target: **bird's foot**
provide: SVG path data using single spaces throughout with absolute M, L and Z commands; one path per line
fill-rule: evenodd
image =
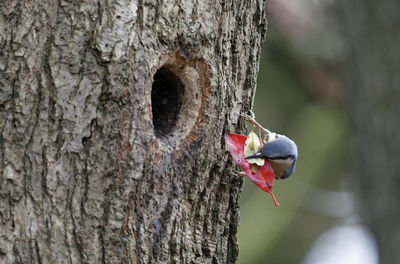
M 233 175 L 237 176 L 242 177 L 246 176 L 246 173 L 242 171 L 233 170 L 233 172 L 232 170 Z

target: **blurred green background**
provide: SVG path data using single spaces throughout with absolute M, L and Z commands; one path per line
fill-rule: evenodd
M 267 1 L 267 16 L 269 21 L 267 38 L 263 45 L 254 109 L 257 121 L 272 131 L 287 135 L 298 144 L 299 154 L 296 172 L 287 180 L 275 181 L 273 191 L 280 205 L 279 209 L 275 207 L 270 196 L 256 187 L 250 180 L 246 178 L 240 202 L 241 214 L 238 238 L 240 249 L 238 264 L 279 263 L 302 263 L 315 241 L 321 234 L 342 223 L 359 223 L 355 205 L 349 165 L 348 119 L 343 109 L 343 89 L 338 77 L 338 65 L 343 53 L 343 46 L 334 24 L 326 15 L 332 8 L 328 2 L 307 1 Z

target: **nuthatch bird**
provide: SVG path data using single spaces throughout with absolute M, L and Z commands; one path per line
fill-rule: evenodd
M 298 154 L 297 146 L 292 140 L 285 136 L 273 133 L 269 134 L 269 140 L 256 154 L 246 157 L 246 159 L 261 158 L 265 160 L 268 160 L 274 172 L 276 179 L 284 179 L 289 177 L 294 171 L 296 166 L 296 162 Z

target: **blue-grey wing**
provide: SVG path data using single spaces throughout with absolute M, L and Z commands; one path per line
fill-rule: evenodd
M 264 145 L 260 151 L 262 156 L 268 159 L 277 159 L 288 158 L 297 159 L 297 157 L 298 153 L 296 144 L 290 139 L 284 135 L 273 140 L 268 142 Z

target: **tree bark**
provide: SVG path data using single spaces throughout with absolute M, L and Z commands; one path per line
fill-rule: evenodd
M 345 64 L 346 78 L 345 85 L 348 92 L 347 108 L 351 119 L 351 141 L 354 147 L 355 174 L 359 188 L 361 209 L 362 215 L 374 234 L 378 245 L 380 257 L 380 263 L 400 263 L 400 208 L 398 204 L 400 197 L 400 166 L 399 162 L 400 152 L 399 116 L 400 108 L 400 81 L 399 77 L 400 65 L 400 37 L 398 30 L 400 25 L 398 15 L 400 8 L 400 1 L 390 0 L 383 2 L 375 0 L 365 1 L 339 1 L 344 35 L 348 46 L 348 59 Z
M 261 51 L 260 46 L 267 30 L 263 0 L 241 1 L 98 1 L 28 1 L 6 0 L 1 3 L 0 36 L 0 263 L 234 263 L 238 254 L 236 235 L 239 218 L 238 199 L 243 180 L 231 174 L 232 163 L 225 150 L 224 133 L 240 128 L 239 114 L 251 108 Z

